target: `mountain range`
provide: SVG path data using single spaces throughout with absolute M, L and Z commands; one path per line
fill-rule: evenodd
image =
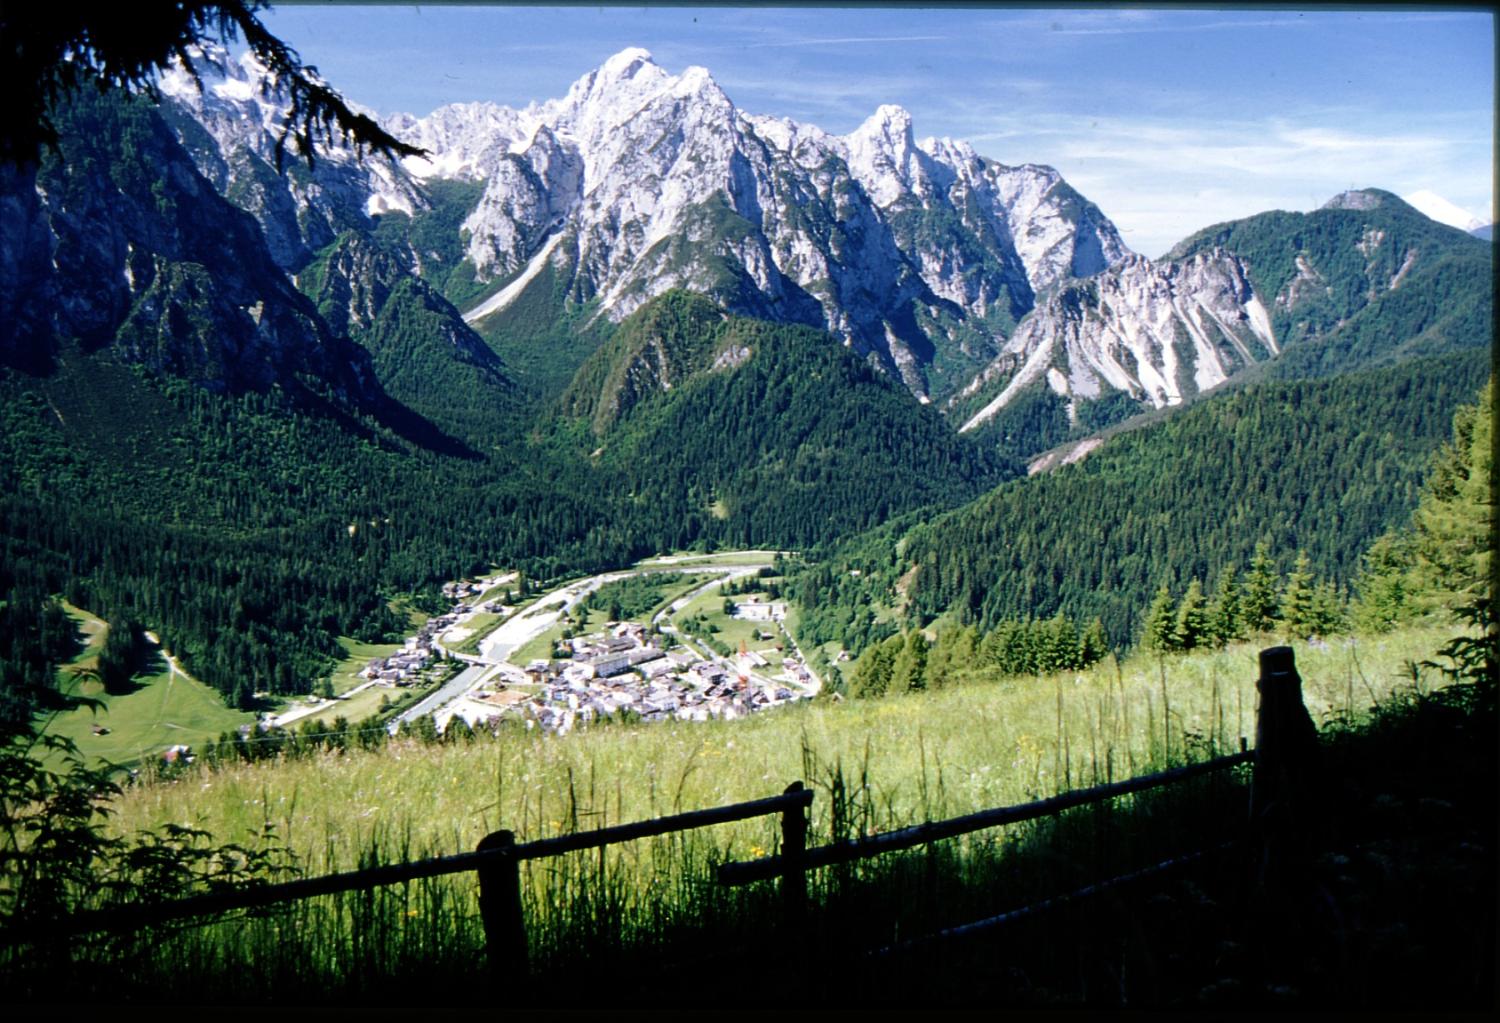
M 579 79 L 563 97 L 520 109 L 475 102 L 383 122 L 428 155 L 396 163 L 324 147 L 310 162 L 277 159 L 284 102 L 275 80 L 250 59 L 202 51 L 199 81 L 182 71 L 162 75 L 159 102 L 84 89 L 58 108 L 59 148 L 33 167 L 0 169 L 0 358 L 7 398 L 0 467 L 15 506 L 4 535 L 23 558 L 75 560 L 59 579 L 123 572 L 136 553 L 108 546 L 146 523 L 203 531 L 302 545 L 280 568 L 306 617 L 276 624 L 305 664 L 341 630 L 378 630 L 388 613 L 381 596 L 498 563 L 526 563 L 539 572 L 596 566 L 696 542 L 812 547 L 908 514 L 959 506 L 1035 465 L 1067 463 L 1098 444 L 1098 433 L 1254 380 L 1330 377 L 1491 344 L 1492 246 L 1376 188 L 1346 192 L 1311 213 L 1271 212 L 1202 230 L 1156 261 L 1130 251 L 1107 216 L 1049 166 L 999 164 L 957 139 L 919 138 L 907 111 L 884 105 L 849 135 L 739 110 L 704 68 L 669 74 L 643 50 L 628 49 Z M 154 561 L 108 593 L 127 604 L 149 589 L 157 622 L 227 677 L 239 655 L 219 636 L 235 602 L 177 609 Z M 80 503 L 99 517 L 85 556 L 65 531 L 33 535 L 26 523 Z M 1399 496 L 1361 516 L 1361 535 L 1398 512 Z M 164 501 L 138 489 L 146 477 L 172 495 Z M 257 575 L 255 606 L 276 586 Z
M 273 331 L 290 281 L 314 298 L 325 317 L 300 333 L 361 337 L 375 353 L 389 347 L 376 328 L 392 295 L 421 306 L 435 348 L 498 381 L 517 309 L 607 330 L 654 297 L 677 288 L 707 295 L 732 314 L 816 327 L 899 380 L 922 402 L 935 402 L 960 430 L 1006 434 L 1007 408 L 1049 389 L 1069 429 L 1100 426 L 1146 409 L 1176 405 L 1278 355 L 1292 342 L 1344 329 L 1358 308 L 1415 280 L 1462 242 L 1391 194 L 1368 189 L 1339 196 L 1305 222 L 1316 236 L 1324 220 L 1339 219 L 1338 242 L 1363 254 L 1357 268 L 1342 247 L 1277 255 L 1275 268 L 1203 235 L 1157 261 L 1131 253 L 1108 217 L 1047 166 L 999 164 L 959 140 L 916 137 L 909 113 L 884 105 L 848 136 L 739 110 L 703 67 L 670 75 L 640 49 L 626 49 L 575 82 L 566 96 L 519 110 L 490 103 L 452 104 L 421 118 L 395 114 L 383 126 L 429 152 L 399 165 L 328 148 L 313 165 L 275 166 L 283 99 L 274 80 L 250 58 L 201 53 L 202 81 L 179 70 L 163 76 L 161 112 L 208 188 L 187 188 L 246 212 L 257 222 L 273 272 L 259 286 Z M 145 319 L 161 320 L 161 292 L 181 286 L 167 275 L 136 276 L 144 244 L 118 238 L 97 251 L 88 276 L 114 280 L 111 296 L 91 309 L 130 310 L 126 325 L 111 316 L 66 328 L 86 333 L 123 329 L 139 340 Z M 8 243 L 3 264 L 20 293 L 49 276 L 35 245 L 29 255 Z M 22 196 L 21 238 L 42 238 L 42 209 L 69 199 Z M 37 311 L 52 300 L 42 293 L 16 311 L 20 323 L 99 314 Z M 555 394 L 592 347 L 586 343 L 542 390 Z M 164 153 L 163 164 L 186 181 L 183 157 Z M 249 370 L 239 358 L 215 371 L 226 379 Z M 208 256 L 187 251 L 182 259 L 211 267 Z M 216 213 L 188 218 L 204 224 L 229 219 Z
M 965 431 L 993 422 L 1020 394 L 1045 387 L 1061 398 L 1069 424 L 1093 424 L 1187 399 L 1281 353 L 1287 342 L 1344 327 L 1353 306 L 1310 326 L 1295 313 L 1342 287 L 1324 263 L 1344 253 L 1300 253 L 1295 275 L 1271 278 L 1229 247 L 1196 243 L 1155 262 L 1130 252 L 1108 217 L 1047 166 L 999 164 L 953 139 L 916 138 L 910 114 L 885 105 L 848 136 L 739 110 L 703 67 L 670 75 L 643 50 L 628 48 L 577 81 L 564 97 L 518 110 L 490 103 L 454 104 L 423 117 L 389 116 L 384 126 L 430 151 L 397 167 L 330 153 L 311 174 L 269 175 L 279 109 L 275 88 L 253 62 L 216 55 L 221 77 L 200 90 L 184 76 L 168 76 L 162 88 L 182 115 L 175 122 L 205 175 L 259 220 L 280 265 L 295 271 L 342 228 L 394 211 L 418 219 L 434 210 L 433 183 L 471 183 L 449 252 L 409 244 L 401 254 L 414 277 L 443 271 L 443 292 L 463 309 L 464 322 L 503 347 L 503 317 L 530 289 L 595 321 L 617 323 L 654 296 L 678 287 L 708 295 L 732 313 L 818 327 L 902 381 L 919 400 L 936 402 Z M 1352 213 L 1349 244 L 1365 254 L 1359 290 L 1369 298 L 1397 289 L 1459 243 L 1389 193 L 1367 190 L 1334 198 L 1324 209 Z

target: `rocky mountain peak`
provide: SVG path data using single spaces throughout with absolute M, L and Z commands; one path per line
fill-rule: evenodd
M 982 168 L 982 159 L 970 143 L 945 137 L 941 138 L 927 137 L 917 143 L 918 148 L 937 161 L 951 167 L 956 171 L 967 171 L 970 176 Z
M 858 128 L 848 136 L 852 144 L 855 140 L 875 140 L 886 149 L 895 150 L 909 149 L 913 146 L 912 133 L 912 120 L 909 112 L 899 105 L 883 104 Z
M 629 116 L 652 97 L 675 83 L 675 79 L 653 61 L 649 52 L 639 48 L 629 48 L 610 57 L 605 63 L 576 80 L 564 98 L 542 104 L 536 111 L 540 119 L 567 127 L 571 122 L 593 122 L 605 117 L 616 121 Z
M 1378 189 L 1365 188 L 1367 189 L 1348 190 L 1338 194 L 1326 202 L 1321 208 L 1329 210 L 1365 210 L 1374 209 L 1384 205 L 1388 199 L 1393 198 L 1392 194 Z
M 903 107 L 883 104 L 858 128 L 843 139 L 848 149 L 848 163 L 851 170 L 878 206 L 886 208 L 910 191 L 923 191 L 930 175 L 924 166 L 927 161 L 914 142 L 911 116 Z
M 445 105 L 422 119 L 401 113 L 385 119 L 381 124 L 396 136 L 427 150 L 429 157 L 408 157 L 401 162 L 407 172 L 417 178 L 435 177 L 468 180 L 483 180 L 493 173 L 499 159 L 521 139 L 528 137 L 531 124 L 520 112 L 489 102 L 471 102 Z
M 648 50 L 638 47 L 628 47 L 608 58 L 590 77 L 597 83 L 612 83 L 644 76 L 654 81 L 670 76 L 656 63 L 652 55 Z
M 421 180 L 444 178 L 481 182 L 485 189 L 460 226 L 474 284 L 496 286 L 464 314 L 474 324 L 508 307 L 546 269 L 574 301 L 596 301 L 600 313 L 618 321 L 655 295 L 675 287 L 712 295 L 735 312 L 823 327 L 900 377 L 920 397 L 939 397 L 993 358 L 1038 291 L 1063 280 L 1095 274 L 1127 253 L 1112 224 L 1049 168 L 1003 167 L 953 139 L 915 141 L 912 114 L 898 105 L 882 105 L 857 129 L 842 137 L 783 118 L 744 115 L 702 66 L 669 73 L 644 49 L 632 46 L 577 79 L 564 96 L 516 110 L 489 103 L 452 104 L 421 118 L 394 114 L 385 126 L 430 154 L 387 168 L 320 160 L 317 181 L 276 185 L 274 173 L 257 171 L 253 189 L 235 185 L 232 152 L 268 153 L 275 138 L 275 103 L 257 112 L 249 104 L 264 102 L 251 70 L 225 70 L 228 98 L 209 92 L 222 113 L 201 102 L 184 106 L 220 145 L 200 147 L 206 172 L 229 195 L 259 218 L 283 265 L 295 271 L 342 230 L 369 225 L 368 218 L 393 210 L 420 211 L 428 201 Z M 321 180 L 331 166 L 350 179 L 336 188 Z M 297 209 L 321 204 L 328 216 L 298 219 Z M 938 360 L 944 363 L 941 378 L 928 374 Z

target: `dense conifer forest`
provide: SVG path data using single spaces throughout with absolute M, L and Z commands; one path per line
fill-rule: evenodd
M 1077 464 L 1003 485 L 969 505 L 926 522 L 893 526 L 812 556 L 789 589 L 811 609 L 804 623 L 810 642 L 838 641 L 854 652 L 897 627 L 876 628 L 870 606 L 900 605 L 908 622 L 926 623 L 943 614 L 988 631 L 1007 621 L 1049 618 L 1060 611 L 1077 623 L 1100 618 L 1112 646 L 1136 644 L 1158 588 L 1182 596 L 1195 581 L 1210 595 L 1230 571 L 1245 572 L 1263 543 L 1278 574 L 1288 572 L 1301 555 L 1313 577 L 1346 591 L 1374 538 L 1401 523 L 1414 507 L 1434 452 L 1446 438 L 1454 409 L 1473 402 L 1488 373 L 1488 352 L 1472 351 L 1324 380 L 1265 383 L 1215 397 L 1150 426 L 1122 434 Z
M 389 603 L 403 593 L 430 600 L 442 582 L 498 564 L 518 566 L 533 578 L 611 568 L 659 551 L 694 546 L 805 546 L 876 525 L 892 513 L 957 504 L 1003 473 L 877 372 L 808 329 L 734 320 L 724 325 L 726 342 L 754 351 L 734 372 L 709 372 L 661 401 L 648 402 L 606 439 L 600 458 L 589 452 L 599 441 L 544 413 L 540 430 L 521 429 L 528 406 L 513 401 L 497 413 L 513 432 L 500 444 L 493 419 L 455 450 L 444 443 L 429 447 L 393 432 L 381 416 L 302 400 L 280 386 L 220 393 L 122 364 L 107 351 L 69 350 L 50 374 L 3 371 L 0 521 L 8 572 L 113 620 L 132 617 L 151 624 L 191 670 L 242 707 L 258 692 L 299 693 L 326 670 L 340 634 L 366 640 L 397 637 L 407 625 Z M 448 363 L 447 395 L 459 409 L 494 400 L 501 383 L 482 365 Z M 375 365 L 400 353 L 404 329 L 397 325 Z M 661 306 L 702 304 L 703 299 L 667 295 Z M 663 316 L 648 306 L 639 318 L 654 324 Z

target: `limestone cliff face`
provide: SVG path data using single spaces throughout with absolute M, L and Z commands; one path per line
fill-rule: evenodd
M 256 220 L 220 196 L 154 110 L 144 103 L 84 90 L 60 112 L 60 152 L 29 172 L 10 171 L 0 183 L 0 213 L 6 228 L 0 247 L 1 354 L 16 365 L 44 365 L 60 345 L 75 341 L 91 349 L 113 344 L 123 359 L 217 389 L 257 388 L 278 380 L 317 379 L 319 389 L 358 403 L 378 396 L 367 352 L 331 331 L 278 265 Z
M 990 420 L 1030 384 L 1042 382 L 1071 403 L 1079 399 L 1098 399 L 1111 391 L 1123 392 L 1159 408 L 1219 385 L 1241 367 L 1276 356 L 1278 348 L 1267 311 L 1251 284 L 1244 262 L 1222 249 L 1214 249 L 1177 261 L 1154 262 L 1135 255 L 1089 280 L 1066 283 L 1046 293 L 1034 311 L 1023 320 L 998 357 L 958 395 L 962 399 L 993 391 L 995 395 L 964 421 L 961 430 L 971 430 Z
M 1102 270 L 1128 254 L 1112 223 L 1047 167 L 1002 167 L 954 140 L 914 140 L 910 116 L 898 107 L 882 107 L 858 130 L 842 138 L 796 122 L 742 113 L 702 67 L 671 75 L 640 49 L 625 50 L 576 82 L 565 97 L 517 111 L 482 103 L 448 106 L 425 118 L 394 117 L 386 125 L 432 151 L 429 158 L 404 161 L 413 178 L 456 177 L 485 182 L 485 193 L 462 227 L 476 277 L 505 285 L 466 314 L 472 323 L 502 310 L 548 265 L 563 277 L 575 302 L 594 301 L 602 314 L 618 321 L 654 296 L 678 287 L 709 294 L 734 312 L 820 326 L 898 374 L 918 397 L 957 386 L 961 372 L 935 381 L 933 364 L 946 361 L 977 370 L 994 355 L 1011 325 L 1031 308 L 1036 289 Z
M 236 61 L 218 47 L 194 50 L 202 87 L 179 67 L 161 75 L 162 111 L 199 169 L 218 192 L 257 219 L 277 264 L 294 273 L 345 230 L 370 228 L 372 216 L 395 209 L 410 213 L 426 206 L 422 192 L 401 169 L 385 159 L 359 156 L 344 147 L 321 147 L 311 167 L 289 148 L 278 170 L 276 152 L 287 102 L 276 80 L 248 54 Z

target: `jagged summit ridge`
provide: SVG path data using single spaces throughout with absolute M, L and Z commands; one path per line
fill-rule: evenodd
M 370 226 L 370 217 L 395 210 L 410 213 L 426 205 L 420 190 L 399 166 L 376 155 L 361 159 L 344 147 L 320 147 L 314 167 L 287 174 L 278 174 L 276 152 L 289 102 L 277 79 L 248 52 L 235 59 L 221 46 L 206 44 L 191 49 L 199 81 L 178 65 L 160 75 L 159 89 L 166 101 L 161 108 L 201 172 L 219 192 L 257 218 L 279 265 L 295 272 L 350 226 Z M 286 161 L 299 160 L 289 151 Z
M 515 109 L 490 102 L 450 104 L 424 117 L 386 117 L 386 127 L 429 151 L 426 158 L 358 165 L 335 151 L 314 175 L 274 188 L 264 169 L 276 140 L 281 109 L 275 86 L 255 64 L 221 55 L 203 91 L 173 78 L 164 90 L 216 144 L 190 146 L 205 174 L 258 218 L 279 261 L 293 271 L 340 230 L 388 210 L 418 211 L 425 203 L 426 181 L 458 178 L 484 186 L 461 226 L 461 246 L 474 284 L 488 287 L 463 316 L 479 328 L 538 283 L 617 322 L 658 294 L 678 288 L 706 294 L 734 313 L 821 327 L 897 376 L 921 400 L 937 400 L 970 430 L 990 420 L 1027 388 L 1046 385 L 1069 407 L 1121 392 L 1156 407 L 1178 403 L 1279 350 L 1271 319 L 1327 287 L 1310 263 L 1274 297 L 1256 295 L 1247 267 L 1227 250 L 1178 254 L 1156 263 L 1131 254 L 1108 218 L 1050 167 L 989 160 L 962 139 L 919 137 L 910 111 L 887 102 L 844 136 L 787 118 L 742 112 L 704 67 L 670 73 L 642 48 L 628 48 L 578 78 L 563 96 Z M 1333 197 L 1325 208 L 1363 212 L 1405 205 L 1391 193 L 1361 188 Z
M 642 48 L 623 50 L 577 80 L 564 96 L 517 111 L 477 104 L 446 106 L 425 118 L 395 117 L 385 123 L 433 152 L 430 160 L 405 162 L 410 174 L 485 181 L 485 194 L 464 225 L 470 259 L 480 278 L 510 285 L 468 312 L 472 323 L 501 310 L 548 266 L 564 277 L 575 301 L 596 300 L 603 314 L 618 320 L 657 294 L 678 286 L 711 294 L 739 312 L 823 326 L 900 374 L 917 395 L 927 395 L 934 334 L 977 369 L 999 349 L 1006 325 L 1029 311 L 1037 291 L 1074 276 L 1097 273 L 1129 253 L 1111 222 L 1048 167 L 1004 167 L 951 140 L 915 142 L 912 116 L 899 106 L 882 105 L 855 131 L 840 137 L 792 120 L 741 112 L 703 67 L 669 74 Z M 994 312 L 995 324 L 973 327 Z
M 995 380 L 1005 380 L 1004 388 L 959 428 L 970 432 L 994 417 L 1030 384 L 1042 382 L 1068 402 L 1069 416 L 1076 422 L 1078 399 L 1099 399 L 1110 391 L 1123 392 L 1157 407 L 1180 404 L 1184 398 L 1219 385 L 1240 368 L 1275 356 L 1280 351 L 1268 312 L 1253 288 L 1245 262 L 1220 248 L 1175 261 L 1154 261 L 1134 254 L 1090 281 L 1073 283 L 1052 293 L 1018 328 L 998 358 L 957 397 L 969 397 Z

